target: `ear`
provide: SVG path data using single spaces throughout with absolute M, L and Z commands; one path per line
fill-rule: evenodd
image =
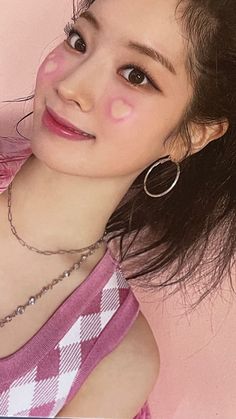
M 190 155 L 197 153 L 201 150 L 212 141 L 216 140 L 220 138 L 225 134 L 228 129 L 229 125 L 229 121 L 224 121 L 213 124 L 203 124 L 191 123 L 189 129 L 191 137 L 191 144 Z M 181 136 L 177 136 L 169 147 L 169 154 L 171 157 L 172 161 L 180 162 L 186 157 L 187 147 Z
M 191 135 L 192 141 L 191 154 L 194 154 L 201 150 L 207 145 L 211 142 L 220 138 L 225 134 L 228 129 L 229 125 L 228 121 L 224 121 L 209 125 L 203 124 L 199 125 L 195 124 L 191 127 L 192 133 L 192 137 Z

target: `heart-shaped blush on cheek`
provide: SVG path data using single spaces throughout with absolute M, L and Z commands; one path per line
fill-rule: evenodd
M 55 51 L 54 51 L 48 55 L 43 62 L 40 67 L 38 72 L 37 79 L 41 81 L 50 80 L 50 81 L 54 78 L 58 78 L 62 73 L 64 70 L 64 66 L 65 60 L 60 48 L 59 48 Z
M 49 74 L 56 71 L 58 68 L 58 63 L 52 60 L 48 61 L 45 65 L 44 70 L 44 74 Z
M 121 99 L 115 99 L 111 105 L 111 115 L 114 119 L 118 121 L 123 120 L 129 117 L 132 113 L 132 108 L 125 100 Z

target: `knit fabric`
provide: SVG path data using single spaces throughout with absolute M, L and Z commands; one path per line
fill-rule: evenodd
M 115 349 L 125 336 L 139 314 L 139 304 L 123 274 L 119 265 L 108 248 L 103 257 L 88 276 L 57 309 L 54 313 L 34 336 L 22 347 L 14 353 L 0 360 L 0 416 L 26 416 L 55 417 L 64 406 L 70 402 L 94 368 L 103 358 Z M 0 193 L 6 189 L 16 174 L 32 152 L 28 140 L 12 139 L 0 141 Z M 134 419 L 150 419 L 151 417 L 147 401 Z
M 31 156 L 32 152 L 29 141 L 17 138 L 1 139 L 0 137 L 0 193 L 4 192 L 7 188 L 21 167 L 27 159 L 27 158 Z

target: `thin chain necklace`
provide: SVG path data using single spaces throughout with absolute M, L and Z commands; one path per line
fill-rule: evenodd
M 89 249 L 97 243 L 99 242 L 99 240 L 93 244 L 89 246 L 79 249 L 64 250 L 54 251 L 47 250 L 45 251 L 40 250 L 32 246 L 30 246 L 21 238 L 19 236 L 12 222 L 12 215 L 11 208 L 12 202 L 11 204 L 12 187 L 12 183 L 11 183 L 8 188 L 8 219 L 10 223 L 12 232 L 14 236 L 15 236 L 22 246 L 27 247 L 29 250 L 34 251 L 40 254 L 49 255 L 62 254 L 66 254 L 71 253 L 69 254 L 79 253 L 83 252 Z M 106 230 L 102 238 L 104 238 L 107 233 Z
M 39 299 L 49 291 L 53 289 L 55 285 L 62 281 L 66 278 L 69 278 L 72 272 L 79 269 L 82 263 L 91 255 L 95 252 L 95 250 L 101 246 L 102 242 L 104 242 L 107 231 L 105 231 L 103 237 L 93 244 L 87 247 L 80 249 L 65 250 L 53 251 L 44 251 L 34 248 L 36 247 L 29 246 L 26 242 L 21 239 L 17 233 L 15 228 L 12 223 L 11 202 L 11 198 L 12 182 L 8 188 L 8 219 L 11 225 L 11 228 L 14 235 L 21 244 L 22 246 L 26 246 L 28 249 L 36 252 L 42 254 L 48 255 L 70 253 L 83 252 L 84 250 L 88 250 L 88 253 L 81 255 L 80 259 L 69 268 L 56 278 L 53 279 L 50 283 L 45 286 L 35 295 L 29 297 L 26 303 L 19 306 L 9 314 L 0 320 L 0 327 L 4 327 L 7 323 L 11 322 L 14 317 L 24 314 L 26 309 L 30 306 L 34 305 L 37 301 Z

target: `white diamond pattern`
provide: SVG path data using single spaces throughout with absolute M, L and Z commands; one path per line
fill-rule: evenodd
M 32 405 L 36 383 L 37 382 L 29 382 L 31 383 L 27 383 L 17 386 L 15 386 L 11 387 L 9 394 L 9 401 L 8 406 L 9 404 L 8 411 L 8 415 L 13 416 L 17 414 L 19 412 L 23 410 L 30 409 Z
M 36 408 L 38 416 L 39 409 L 50 409 L 46 416 L 54 417 L 61 410 L 78 374 L 83 362 L 93 345 L 93 340 L 99 337 L 101 333 L 120 307 L 119 293 L 119 289 L 128 289 L 130 288 L 125 279 L 119 273 L 117 269 L 112 275 L 100 292 L 100 303 L 98 308 L 99 312 L 92 312 L 92 305 L 89 311 L 79 317 L 65 335 L 52 350 L 48 359 L 53 359 L 53 369 L 55 364 L 58 371 L 51 376 L 43 379 L 37 378 L 43 375 L 43 359 L 40 360 L 40 374 L 38 375 L 37 366 L 13 382 L 9 384 L 9 389 L 0 394 L 0 415 L 13 416 L 32 416 L 32 410 Z M 59 354 L 59 364 L 57 367 L 58 359 Z

